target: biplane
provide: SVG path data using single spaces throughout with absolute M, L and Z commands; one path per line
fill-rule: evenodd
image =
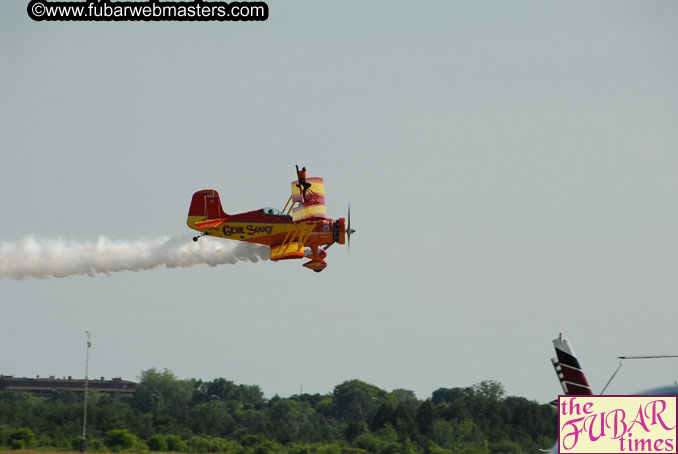
M 291 182 L 291 195 L 282 210 L 269 207 L 238 214 L 228 214 L 223 211 L 218 192 L 212 188 L 194 192 L 188 214 L 187 226 L 202 233 L 192 239 L 196 241 L 203 236 L 211 236 L 270 246 L 270 260 L 311 259 L 302 265 L 318 273 L 327 267 L 326 250 L 334 243 L 350 245 L 350 237 L 355 231 L 350 224 L 350 205 L 348 215 L 348 226 L 345 218 L 332 219 L 326 217 L 324 182 L 322 178 L 312 177 L 306 179 L 308 189 L 302 195 L 301 186 L 298 180 Z

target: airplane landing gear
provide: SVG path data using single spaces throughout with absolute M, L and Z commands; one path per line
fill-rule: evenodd
M 193 241 L 196 242 L 202 237 L 208 235 L 207 231 L 200 234 L 200 235 L 193 237 Z

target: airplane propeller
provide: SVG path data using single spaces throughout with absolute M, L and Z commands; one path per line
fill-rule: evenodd
M 347 247 L 350 254 L 350 238 L 352 234 L 356 232 L 356 230 L 351 228 L 350 204 L 349 203 L 348 210 L 348 217 L 347 215 L 348 221 L 348 225 L 346 229 L 347 241 Z

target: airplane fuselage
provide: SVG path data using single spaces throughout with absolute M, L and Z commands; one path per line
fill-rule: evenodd
M 344 243 L 343 238 L 336 238 L 336 223 L 340 228 L 340 233 L 345 233 L 345 223 L 342 217 L 338 220 L 326 219 L 293 222 L 291 216 L 279 215 L 265 215 L 261 209 L 257 211 L 228 216 L 224 222 L 214 226 L 200 226 L 200 222 L 204 222 L 206 217 L 198 216 L 190 216 L 187 223 L 192 229 L 205 233 L 210 236 L 230 239 L 271 246 L 288 241 L 298 241 L 304 238 L 304 246 L 311 247 L 312 245 L 321 246 L 335 242 Z

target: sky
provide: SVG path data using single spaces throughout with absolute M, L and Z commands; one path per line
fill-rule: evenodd
M 269 19 L 263 22 L 36 22 L 27 16 L 25 0 L 0 3 L 0 154 L 0 244 L 15 244 L 28 237 L 89 243 L 99 238 L 132 241 L 192 235 L 185 222 L 192 193 L 203 188 L 218 189 L 225 212 L 237 213 L 267 206 L 284 207 L 297 163 L 325 180 L 328 217 L 345 217 L 349 203 L 355 233 L 349 254 L 345 245 L 329 248 L 327 270 L 313 274 L 298 261 L 231 264 L 41 279 L 0 279 L 0 374 L 19 376 L 85 376 L 85 330 L 92 330 L 89 376 L 136 380 L 143 369 L 169 369 L 180 378 L 224 379 L 259 385 L 267 396 L 330 392 L 344 380 L 358 378 L 385 389 L 408 388 L 424 400 L 437 388 L 466 387 L 487 379 L 501 382 L 507 393 L 547 403 L 561 390 L 551 365 L 552 341 L 561 332 L 571 339 L 595 392 L 602 389 L 623 355 L 678 354 L 675 332 L 677 286 L 678 52 L 678 5 L 674 2 L 426 1 L 319 2 L 310 0 L 269 0 Z M 607 393 L 628 393 L 678 380 L 678 360 L 627 361 Z

